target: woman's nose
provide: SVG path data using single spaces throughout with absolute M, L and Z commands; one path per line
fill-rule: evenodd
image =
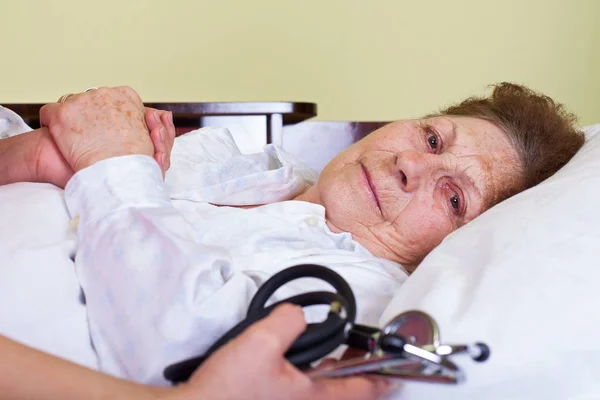
M 402 189 L 407 192 L 412 192 L 419 188 L 420 185 L 427 181 L 430 177 L 432 172 L 436 167 L 437 162 L 436 157 L 440 158 L 439 155 L 424 153 L 410 150 L 398 153 L 396 161 L 396 170 L 399 175 L 399 177 Z

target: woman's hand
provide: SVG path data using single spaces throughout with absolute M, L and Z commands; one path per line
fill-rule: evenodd
M 40 111 L 40 121 L 42 126 L 46 126 L 56 145 L 68 165 L 76 172 L 99 161 L 112 157 L 134 154 L 140 154 L 155 157 L 154 145 L 158 148 L 156 157 L 163 168 L 168 168 L 168 157 L 174 139 L 175 131 L 170 118 L 164 113 L 150 121 L 150 127 L 155 133 L 149 134 L 146 118 L 150 116 L 136 92 L 126 86 L 116 88 L 102 88 L 84 93 L 69 96 L 63 104 L 55 103 L 44 106 Z M 165 121 L 170 128 L 165 128 Z M 161 128 L 165 133 L 161 135 Z
M 36 139 L 31 142 L 33 151 L 28 152 L 30 159 L 26 160 L 26 165 L 34 165 L 33 177 L 32 181 L 47 182 L 52 183 L 60 187 L 64 187 L 73 174 L 73 169 L 67 161 L 54 141 L 48 128 L 41 128 L 31 137 Z M 170 166 L 170 155 L 174 142 L 176 132 L 171 113 L 166 111 L 149 108 L 144 108 L 144 120 L 150 132 L 150 137 L 154 150 L 153 156 L 159 165 L 164 175 Z M 42 124 L 50 124 L 58 118 L 56 114 L 60 108 L 60 104 L 52 104 L 44 107 Z M 57 123 L 53 126 L 57 130 Z
M 25 166 L 33 166 L 32 181 L 51 183 L 63 189 L 73 174 L 73 170 L 61 153 L 51 136 L 47 128 L 42 128 L 35 131 L 31 141 L 32 149 L 28 158 L 25 162 Z M 172 121 L 172 113 L 147 107 L 145 113 L 146 124 L 150 130 L 150 136 L 154 149 L 154 157 L 163 172 L 163 177 L 170 166 L 170 154 L 175 140 L 175 127 Z
M 359 377 L 313 380 L 289 363 L 284 357 L 285 352 L 306 327 L 303 312 L 297 306 L 283 305 L 274 310 L 269 316 L 253 325 L 244 333 L 219 350 L 207 360 L 188 382 L 180 387 L 181 393 L 175 398 L 204 399 L 308 399 L 312 400 L 329 399 L 342 399 L 346 400 L 359 399 L 376 399 L 383 395 L 391 386 L 387 381 Z

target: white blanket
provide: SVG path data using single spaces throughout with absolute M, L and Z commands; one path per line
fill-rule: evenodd
M 82 171 L 68 184 L 66 198 L 72 216 L 80 215 L 76 276 L 86 292 L 86 307 L 81 303 L 71 260 L 75 247 L 74 237 L 60 191 L 47 185 L 24 184 L 1 187 L 0 192 L 12 199 L 0 210 L 0 214 L 31 215 L 32 220 L 10 219 L 11 229 L 3 232 L 16 243 L 31 243 L 38 236 L 53 243 L 37 249 L 37 259 L 23 263 L 35 246 L 15 245 L 0 254 L 4 274 L 10 277 L 12 291 L 0 287 L 11 302 L 24 302 L 13 291 L 28 299 L 28 314 L 7 307 L 0 323 L 0 332 L 39 348 L 91 366 L 95 365 L 85 318 L 86 310 L 100 369 L 111 374 L 146 382 L 163 383 L 162 370 L 169 363 L 200 353 L 244 315 L 251 297 L 258 286 L 272 274 L 288 266 L 301 263 L 319 263 L 335 269 L 347 279 L 355 290 L 359 304 L 358 316 L 362 323 L 376 323 L 385 306 L 407 276 L 398 264 L 374 257 L 347 234 L 333 234 L 324 223 L 324 208 L 306 202 L 286 201 L 248 210 L 207 204 L 254 204 L 289 199 L 316 179 L 316 174 L 276 147 L 267 145 L 264 153 L 241 156 L 227 131 L 205 129 L 177 138 L 166 187 L 162 185 L 157 165 L 149 157 L 133 156 L 108 160 Z M 292 284 L 275 296 L 280 298 L 324 286 L 308 280 Z M 54 201 L 36 202 L 37 208 L 19 199 L 23 196 L 42 199 L 42 190 L 53 190 Z M 36 286 L 37 297 L 25 296 L 33 281 L 40 283 Z M 40 299 L 57 298 L 57 303 L 45 302 L 46 308 L 39 307 Z
M 75 252 L 76 242 L 64 201 L 63 191 L 50 184 L 19 183 L 0 187 L 0 220 L 2 224 L 0 231 L 0 333 L 29 345 L 92 368 L 97 368 L 97 360 L 90 341 L 85 307 L 81 300 L 81 290 L 76 276 L 72 259 Z

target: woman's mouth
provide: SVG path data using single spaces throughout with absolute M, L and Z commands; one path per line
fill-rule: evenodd
M 364 177 L 366 183 L 366 187 L 373 201 L 381 213 L 381 209 L 379 201 L 370 177 L 369 173 L 363 164 L 361 162 L 360 166 L 361 166 Z

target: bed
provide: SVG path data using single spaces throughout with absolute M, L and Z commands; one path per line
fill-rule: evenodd
M 492 347 L 492 358 L 485 364 L 461 363 L 467 375 L 467 383 L 456 387 L 405 383 L 389 398 L 400 399 L 591 399 L 600 398 L 600 343 L 597 339 L 600 316 L 598 312 L 600 277 L 600 175 L 600 125 L 585 127 L 587 143 L 567 166 L 545 182 L 494 207 L 471 223 L 453 233 L 425 259 L 388 306 L 380 320 L 381 325 L 403 310 L 418 309 L 428 312 L 438 321 L 444 342 L 462 342 L 485 341 Z M 181 126 L 180 132 L 207 125 L 227 126 L 247 150 L 269 143 L 277 143 L 315 169 L 320 170 L 332 156 L 385 122 L 329 122 L 312 120 L 317 114 L 316 105 L 308 103 L 197 103 L 191 104 L 157 104 L 153 106 L 174 111 L 176 124 Z M 36 105 L 8 105 L 35 127 Z M 43 218 L 43 208 L 32 199 L 22 205 Z

